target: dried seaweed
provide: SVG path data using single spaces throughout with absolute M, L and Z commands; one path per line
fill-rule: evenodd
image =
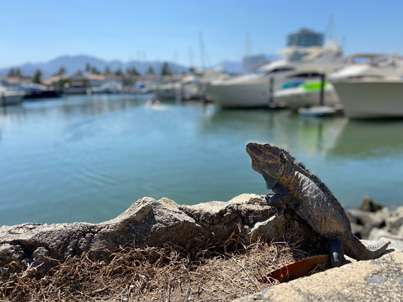
M 15 263 L 11 263 L 2 269 L 14 271 L 0 281 L 0 300 L 5 301 L 230 301 L 236 298 L 258 292 L 269 285 L 258 281 L 271 269 L 305 256 L 303 252 L 284 243 L 269 243 L 261 241 L 249 244 L 234 235 L 225 242 L 203 242 L 204 248 L 189 247 L 185 248 L 168 244 L 163 247 L 137 247 L 133 244 L 127 245 L 116 251 L 106 251 L 106 260 L 94 260 L 91 252 L 85 253 L 78 258 L 71 258 L 59 263 L 40 278 L 35 273 L 36 267 L 28 267 L 18 270 Z

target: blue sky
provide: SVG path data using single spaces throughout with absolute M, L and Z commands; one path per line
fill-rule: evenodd
M 205 61 L 206 65 L 218 63 L 225 60 L 238 61 L 246 54 L 246 36 L 249 32 L 249 54 L 272 54 L 285 46 L 287 34 L 307 27 L 327 34 L 330 16 L 333 16 L 333 33 L 339 37 L 347 54 L 359 52 L 376 52 L 389 53 L 396 51 L 403 55 L 403 1 L 394 0 L 373 1 L 349 0 L 327 1 L 305 0 L 269 1 L 205 0 L 201 1 L 167 0 L 126 1 L 122 0 L 109 1 L 77 0 L 62 1 L 48 0 L 1 0 L 0 5 L 0 68 L 18 65 L 28 62 L 36 63 L 48 61 L 62 55 L 72 55 L 85 54 L 108 60 L 118 59 L 123 61 L 134 60 L 149 60 L 172 61 L 186 65 L 201 66 L 199 38 L 199 33 L 202 33 L 206 54 Z

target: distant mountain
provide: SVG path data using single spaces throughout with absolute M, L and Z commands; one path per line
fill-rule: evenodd
M 95 57 L 84 55 L 69 56 L 65 55 L 44 63 L 28 63 L 18 66 L 11 66 L 7 68 L 0 69 L 0 75 L 7 75 L 10 68 L 20 68 L 24 76 L 32 76 L 38 69 L 42 71 L 43 78 L 49 77 L 57 72 L 62 65 L 66 71 L 66 75 L 71 75 L 79 70 L 84 71 L 87 64 L 95 68 L 102 73 L 103 73 L 107 66 L 113 72 L 120 68 L 124 73 L 127 67 L 135 67 L 138 72 L 144 74 L 150 66 L 151 66 L 156 74 L 159 74 L 162 68 L 163 62 L 145 62 L 135 61 L 123 62 L 118 60 L 108 61 L 100 59 Z M 180 74 L 184 72 L 188 72 L 188 68 L 175 63 L 168 62 L 170 70 L 175 73 Z
M 233 74 L 239 74 L 243 72 L 243 62 L 241 61 L 224 61 L 211 67 L 212 68 L 216 67 L 217 66 L 222 66 L 226 72 Z M 279 56 L 277 55 L 271 54 L 269 55 L 265 55 L 267 62 L 272 61 L 279 59 Z
M 210 67 L 213 68 L 217 66 L 222 66 L 225 71 L 232 74 L 238 74 L 242 72 L 243 68 L 243 66 L 242 62 L 234 61 L 224 61 L 214 66 Z
M 128 67 L 135 67 L 138 72 L 145 74 L 148 68 L 151 66 L 156 74 L 160 74 L 161 69 L 164 62 L 159 62 L 151 61 L 147 62 L 132 60 L 134 61 L 123 62 L 118 60 L 108 61 L 91 56 L 85 55 L 77 55 L 73 56 L 63 55 L 48 62 L 40 63 L 28 63 L 18 66 L 12 66 L 0 69 L 0 76 L 6 76 L 10 68 L 20 68 L 24 76 L 32 76 L 38 69 L 42 71 L 42 75 L 44 78 L 49 77 L 57 72 L 62 65 L 66 71 L 66 75 L 71 75 L 80 70 L 84 71 L 87 63 L 102 73 L 103 73 L 107 66 L 113 72 L 120 68 L 124 73 Z M 222 66 L 226 72 L 236 74 L 242 72 L 242 61 L 224 61 L 208 68 L 209 69 L 219 66 Z M 175 73 L 179 74 L 188 72 L 188 67 L 177 64 L 176 63 L 168 62 L 170 70 Z M 270 59 L 274 56 L 267 56 Z

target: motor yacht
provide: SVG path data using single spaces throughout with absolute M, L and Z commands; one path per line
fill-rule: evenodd
M 228 80 L 213 81 L 206 89 L 206 97 L 222 107 L 239 107 L 248 108 L 265 107 L 280 103 L 276 99 L 275 91 L 279 90 L 286 82 L 301 83 L 314 79 L 318 80 L 322 74 L 331 72 L 343 66 L 342 52 L 340 47 L 334 43 L 330 43 L 324 47 L 289 47 L 279 52 L 286 57 L 267 64 L 257 69 L 255 73 L 236 77 Z
M 393 79 L 353 80 L 349 80 L 337 82 L 334 82 L 334 87 L 342 102 L 345 115 L 351 118 L 359 119 L 380 118 L 392 118 L 403 117 L 403 78 L 392 80 Z
M 370 62 L 350 65 L 332 74 L 330 78 L 335 90 L 341 101 L 345 115 L 351 118 L 390 118 L 403 117 L 403 67 L 402 60 L 396 56 L 390 56 L 388 57 L 376 55 L 367 55 L 364 57 L 371 58 Z
M 21 90 L 17 89 L 13 89 L 9 87 L 1 85 L 0 86 L 0 106 L 15 105 L 16 105 L 20 104 L 25 95 L 25 92 Z
M 330 74 L 328 77 L 332 82 L 326 81 L 323 87 L 323 101 L 320 97 L 322 87 L 320 82 L 316 80 L 303 83 L 294 87 L 285 85 L 279 90 L 275 92 L 275 97 L 289 108 L 295 110 L 307 107 L 318 106 L 322 100 L 322 105 L 329 106 L 335 106 L 340 104 L 340 99 L 333 85 L 333 81 L 342 81 L 356 79 L 376 79 L 395 78 L 400 75 L 397 68 L 397 62 L 396 57 L 376 54 L 356 54 L 346 58 L 346 65 Z
M 282 103 L 288 108 L 296 111 L 300 108 L 322 105 L 329 106 L 334 106 L 340 103 L 339 99 L 333 87 L 332 83 L 325 81 L 322 88 L 322 84 L 321 81 L 316 80 L 303 83 L 295 87 L 291 87 L 283 86 L 282 89 L 275 91 L 275 97 L 277 101 Z M 323 98 L 321 101 L 321 88 L 323 91 Z

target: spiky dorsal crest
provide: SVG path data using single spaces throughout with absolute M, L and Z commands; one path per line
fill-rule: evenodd
M 294 166 L 298 167 L 299 172 L 303 174 L 313 181 L 320 189 L 324 194 L 330 198 L 333 198 L 336 202 L 337 200 L 336 198 L 330 190 L 320 179 L 320 178 L 315 175 L 300 162 L 293 157 L 289 152 L 283 149 L 281 149 L 282 151 L 290 161 L 290 164 Z

